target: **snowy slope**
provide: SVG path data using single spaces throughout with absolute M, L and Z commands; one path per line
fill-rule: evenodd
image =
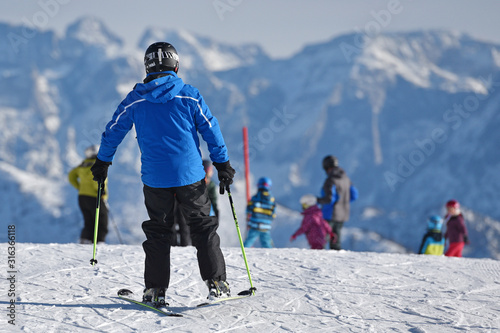
M 16 243 L 16 281 L 10 285 L 15 289 L 15 326 L 8 324 L 5 308 L 11 300 L 4 293 L 0 301 L 4 309 L 1 330 L 9 332 L 275 332 L 451 332 L 497 332 L 500 328 L 500 308 L 498 301 L 500 294 L 500 262 L 489 259 L 452 258 L 397 254 L 384 254 L 343 251 L 339 252 L 296 249 L 247 249 L 253 283 L 257 290 L 256 295 L 248 299 L 204 308 L 194 308 L 206 297 L 207 291 L 198 273 L 194 248 L 174 248 L 172 252 L 172 275 L 167 297 L 172 309 L 183 314 L 183 318 L 165 317 L 122 301 L 116 297 L 117 290 L 125 286 L 140 295 L 143 287 L 143 251 L 139 245 L 103 245 L 98 247 L 98 263 L 94 268 L 89 265 L 91 246 L 72 244 L 42 244 Z M 227 263 L 228 279 L 234 292 L 248 288 L 249 283 L 239 248 L 223 248 Z M 7 244 L 1 242 L 2 254 L 6 257 Z M 6 282 L 4 269 L 1 278 Z
M 304 242 L 288 243 L 288 237 L 300 224 L 298 197 L 306 193 L 317 194 L 324 178 L 320 161 L 326 154 L 335 154 L 360 191 L 360 199 L 353 205 L 351 221 L 346 225 L 346 249 L 399 252 L 417 251 L 429 215 L 442 213 L 442 204 L 452 197 L 458 199 L 470 214 L 469 227 L 474 230 L 466 256 L 499 258 L 500 210 L 498 204 L 500 156 L 497 151 L 499 119 L 500 46 L 481 42 L 459 33 L 439 31 L 382 34 L 359 45 L 362 35 L 346 34 L 325 43 L 310 45 L 288 59 L 273 60 L 257 45 L 230 45 L 184 31 L 146 29 L 136 52 L 124 53 L 122 41 L 96 19 L 84 18 L 69 26 L 64 37 L 49 31 L 40 31 L 16 45 L 7 36 L 23 36 L 23 27 L 0 24 L 2 60 L 0 64 L 0 175 L 1 199 L 12 204 L 1 211 L 6 222 L 20 224 L 20 237 L 27 242 L 76 242 L 82 223 L 74 190 L 67 182 L 66 173 L 79 163 L 85 147 L 99 142 L 101 133 L 120 100 L 144 76 L 142 61 L 145 45 L 156 39 L 169 39 L 181 53 L 180 77 L 199 88 L 211 109 L 219 120 L 237 176 L 233 191 L 240 223 L 244 226 L 245 194 L 241 140 L 241 126 L 249 126 L 252 182 L 262 176 L 272 177 L 274 185 L 273 191 L 281 208 L 272 233 L 277 247 L 308 247 Z M 139 154 L 133 130 L 121 144 L 109 173 L 110 205 L 113 219 L 127 244 L 139 244 L 144 238 L 139 224 L 147 218 L 143 203 Z M 230 235 L 234 229 L 226 197 L 221 197 L 223 220 L 221 233 Z M 238 246 L 235 237 L 223 237 L 224 246 Z M 112 243 L 119 243 L 113 225 L 108 240 Z

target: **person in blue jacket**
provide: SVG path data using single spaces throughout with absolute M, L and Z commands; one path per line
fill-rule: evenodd
M 197 258 L 201 276 L 209 288 L 209 299 L 229 296 L 230 292 L 226 277 L 225 261 L 220 246 L 220 239 L 217 233 L 219 223 L 217 217 L 210 215 L 211 204 L 208 195 L 198 133 L 207 144 L 211 159 L 218 173 L 221 189 L 228 188 L 236 172 L 230 165 L 227 149 L 217 120 L 213 115 L 197 88 L 184 83 L 177 74 L 179 67 L 179 57 L 176 50 L 171 44 L 164 42 L 156 42 L 147 48 L 144 59 L 146 77 L 142 83 L 138 83 L 120 104 L 105 129 L 96 161 L 92 168 L 94 179 L 99 182 L 104 181 L 117 149 L 127 133 L 135 126 L 138 144 L 141 152 L 141 170 L 145 205 L 150 219 L 142 223 L 142 228 L 146 236 L 143 246 L 145 254 L 145 290 L 142 300 L 157 307 L 165 307 L 165 292 L 169 285 L 170 275 L 170 253 L 174 215 L 174 203 L 176 199 L 188 221 L 192 243 L 197 248 Z
M 444 236 L 442 232 L 443 220 L 439 215 L 430 216 L 427 222 L 427 231 L 423 238 L 419 249 L 418 254 L 439 255 L 443 255 L 445 246 L 445 240 Z
M 327 175 L 326 179 L 321 190 L 321 196 L 317 200 L 318 204 L 321 204 L 324 219 L 328 221 L 337 237 L 330 240 L 330 249 L 335 250 L 341 250 L 341 230 L 345 222 L 348 221 L 350 214 L 350 203 L 358 198 L 358 190 L 352 185 L 351 181 L 343 169 L 339 167 L 338 160 L 335 156 L 329 155 L 324 158 L 322 163 L 323 168 Z
M 258 188 L 258 192 L 252 197 L 247 206 L 247 212 L 248 220 L 247 224 L 248 228 L 248 234 L 243 247 L 251 247 L 259 237 L 261 245 L 264 248 L 272 248 L 273 244 L 270 232 L 271 232 L 271 226 L 272 222 L 276 216 L 275 212 L 276 208 L 275 198 L 272 195 L 270 191 L 272 184 L 271 178 L 263 177 L 259 179 L 257 184 Z

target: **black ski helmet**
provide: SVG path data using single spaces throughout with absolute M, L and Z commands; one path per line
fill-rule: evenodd
M 338 165 L 338 160 L 335 156 L 331 155 L 329 155 L 324 158 L 322 163 L 324 171 L 325 170 L 327 170 L 331 168 L 339 166 Z
M 179 64 L 179 58 L 176 49 L 170 43 L 162 42 L 155 42 L 148 47 L 145 53 L 144 60 L 145 69 L 147 74 L 159 72 L 170 71 L 178 72 Z

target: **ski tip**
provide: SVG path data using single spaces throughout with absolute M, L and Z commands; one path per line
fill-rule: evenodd
M 206 306 L 212 304 L 209 302 L 203 302 L 205 303 L 201 303 L 195 306 L 200 307 Z
M 237 294 L 240 296 L 250 296 L 255 294 L 256 289 L 257 288 L 253 287 L 247 290 L 242 291 Z
M 158 309 L 158 311 L 159 311 L 168 316 L 175 317 L 183 317 L 183 314 L 175 312 L 173 312 L 169 310 Z
M 121 289 L 117 292 L 118 296 L 126 296 L 134 293 L 130 290 L 126 289 Z

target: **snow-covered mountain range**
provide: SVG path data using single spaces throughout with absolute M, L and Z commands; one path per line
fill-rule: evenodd
M 395 252 L 416 251 L 425 230 L 425 221 L 430 214 L 443 214 L 442 208 L 447 199 L 456 198 L 464 207 L 472 243 L 465 251 L 465 256 L 500 258 L 500 209 L 498 205 L 500 156 L 497 145 L 500 140 L 498 109 L 500 102 L 500 46 L 476 40 L 466 35 L 448 31 L 421 31 L 406 33 L 387 33 L 371 38 L 358 34 L 343 35 L 321 44 L 310 45 L 288 59 L 273 60 L 257 45 L 231 45 L 184 31 L 146 30 L 135 52 L 124 53 L 122 41 L 97 20 L 85 18 L 68 27 L 65 36 L 0 23 L 1 76 L 0 105 L 0 179 L 3 221 L 17 224 L 20 242 L 71 242 L 76 240 L 82 223 L 74 191 L 66 180 L 67 171 L 79 163 L 84 149 L 99 142 L 101 133 L 121 99 L 144 75 L 142 60 L 144 50 L 152 41 L 165 40 L 172 42 L 180 54 L 180 75 L 186 82 L 198 87 L 221 125 L 233 164 L 238 172 L 234 188 L 238 216 L 243 220 L 245 205 L 245 187 L 243 174 L 242 125 L 249 128 L 252 181 L 264 175 L 273 178 L 273 193 L 281 205 L 273 234 L 276 246 L 307 247 L 304 238 L 290 245 L 288 238 L 300 224 L 298 197 L 306 193 L 318 193 L 324 177 L 320 162 L 325 155 L 334 154 L 360 191 L 360 198 L 353 206 L 345 237 L 346 248 Z M 139 151 L 132 132 L 121 145 L 109 174 L 112 223 L 120 228 L 126 243 L 139 243 L 143 238 L 139 223 L 146 218 L 139 174 Z M 238 245 L 226 197 L 221 197 L 221 235 L 225 246 Z M 112 226 L 109 240 L 117 242 Z

